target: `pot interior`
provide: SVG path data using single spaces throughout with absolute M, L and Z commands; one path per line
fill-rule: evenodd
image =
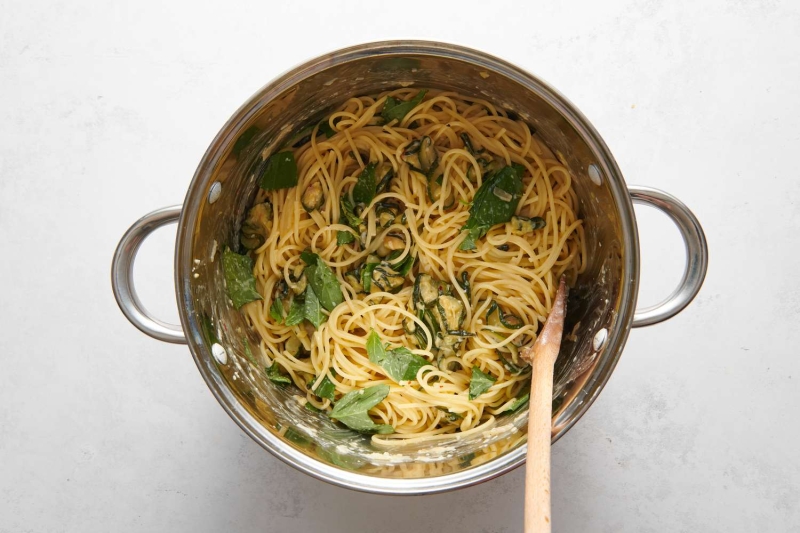
M 424 479 L 461 472 L 457 486 L 478 481 L 522 463 L 527 411 L 501 416 L 493 428 L 468 438 L 455 437 L 432 444 L 378 449 L 367 439 L 299 406 L 291 389 L 276 388 L 264 375 L 264 363 L 245 354 L 244 339 L 256 340 L 240 313 L 229 303 L 223 284 L 220 254 L 225 245 L 237 249 L 239 227 L 258 187 L 252 168 L 300 129 L 319 120 L 349 97 L 409 86 L 447 89 L 489 100 L 526 120 L 572 173 L 585 229 L 589 265 L 571 291 L 563 346 L 556 366 L 553 405 L 553 435 L 555 440 L 573 424 L 593 400 L 611 373 L 628 332 L 636 289 L 636 239 L 629 198 L 616 165 L 596 133 L 566 100 L 535 78 L 507 64 L 477 52 L 447 45 L 418 43 L 386 43 L 353 48 L 318 58 L 287 74 L 263 89 L 241 108 L 212 143 L 191 184 L 179 230 L 176 277 L 183 322 L 198 366 L 213 392 L 233 418 L 265 447 L 307 472 L 347 486 L 357 485 L 353 473 L 381 478 Z M 416 493 L 443 488 L 428 479 L 430 489 L 416 485 Z M 366 482 L 356 488 L 379 491 Z

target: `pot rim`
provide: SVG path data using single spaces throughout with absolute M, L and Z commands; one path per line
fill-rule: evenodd
M 335 485 L 368 493 L 399 495 L 415 495 L 437 493 L 467 487 L 495 478 L 525 463 L 526 444 L 482 464 L 456 473 L 424 478 L 384 478 L 355 473 L 328 465 L 286 444 L 264 427 L 236 398 L 215 366 L 203 364 L 214 357 L 203 339 L 190 288 L 192 257 L 192 237 L 201 204 L 206 200 L 209 181 L 225 147 L 235 140 L 241 128 L 262 106 L 305 78 L 333 66 L 370 56 L 427 55 L 468 62 L 511 79 L 537 94 L 558 111 L 585 141 L 595 155 L 615 201 L 622 231 L 623 277 L 616 319 L 597 367 L 585 386 L 589 391 L 570 419 L 553 433 L 552 442 L 556 441 L 583 416 L 605 386 L 619 359 L 632 325 L 639 278 L 639 250 L 638 235 L 631 199 L 623 177 L 608 147 L 586 117 L 566 98 L 541 79 L 512 64 L 488 54 L 458 45 L 424 40 L 396 40 L 366 43 L 337 50 L 310 60 L 286 72 L 261 88 L 240 107 L 219 131 L 207 149 L 190 183 L 178 224 L 175 258 L 175 283 L 180 319 L 194 360 L 209 389 L 226 412 L 253 440 L 284 462 L 311 476 Z

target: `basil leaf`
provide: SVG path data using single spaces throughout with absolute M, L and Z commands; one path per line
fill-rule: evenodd
M 334 402 L 335 385 L 329 378 L 327 374 L 316 388 L 311 390 L 315 395 L 321 398 L 328 399 Z
M 313 290 L 320 303 L 326 310 L 331 311 L 344 300 L 340 284 L 338 279 L 329 266 L 318 256 L 310 252 L 303 252 L 310 261 L 312 255 L 315 260 L 306 268 L 305 272 L 309 285 Z
M 371 289 L 372 279 L 372 274 L 376 267 L 380 265 L 379 263 L 368 263 L 363 266 L 361 276 L 361 280 L 363 288 L 365 293 L 369 294 Z
M 349 226 L 358 233 L 359 227 L 363 222 L 363 220 L 355 215 L 352 203 L 346 195 L 343 195 L 340 200 L 340 214 L 339 223 Z M 339 245 L 352 243 L 355 239 L 356 236 L 352 233 L 347 231 L 337 231 L 337 244 Z
M 304 408 L 312 412 L 321 412 L 321 409 L 318 408 L 310 402 L 307 401 L 304 405 Z
M 515 399 L 513 403 L 503 412 L 515 412 L 524 405 L 528 403 L 529 397 L 529 393 L 527 393 L 522 396 Z
M 387 98 L 381 113 L 382 118 L 388 123 L 394 120 L 401 122 L 406 115 L 414 108 L 421 103 L 428 89 L 422 89 L 413 99 L 406 101 L 401 101 L 391 96 Z
M 283 151 L 270 156 L 265 165 L 264 171 L 260 180 L 260 187 L 265 190 L 276 190 L 290 188 L 296 186 L 298 181 L 298 175 L 297 168 L 294 156 L 291 151 Z
M 374 330 L 370 330 L 370 333 L 367 338 L 366 347 L 369 358 L 370 361 L 380 365 L 382 364 L 386 356 L 386 350 L 378 335 Z
M 324 134 L 328 138 L 332 137 L 337 132 L 333 129 L 330 124 L 329 119 L 325 119 L 319 123 L 318 131 Z
M 352 243 L 355 239 L 355 236 L 351 232 L 345 231 L 337 231 L 337 245 L 340 245 Z
M 285 316 L 284 324 L 288 326 L 293 326 L 299 324 L 304 320 L 305 316 L 305 308 L 304 303 L 297 298 L 293 298 L 289 311 L 286 317 Z
M 257 365 L 257 361 L 256 361 L 250 348 L 249 343 L 247 340 L 247 338 L 243 338 L 243 342 L 245 355 L 250 362 L 255 365 Z
M 342 397 L 335 405 L 333 409 L 330 413 L 330 417 L 338 419 L 349 416 L 365 413 L 370 409 L 375 406 L 388 396 L 390 389 L 389 385 L 383 384 L 364 389 L 360 389 L 349 392 Z
M 234 253 L 229 249 L 225 249 L 222 255 L 222 264 L 227 292 L 235 307 L 239 309 L 245 304 L 249 302 L 263 299 L 256 289 L 255 278 L 252 271 L 252 260 L 247 256 Z
M 465 236 L 459 247 L 460 250 L 472 250 L 476 249 L 475 241 L 485 235 L 489 228 L 487 227 L 480 227 L 469 230 Z
M 507 166 L 499 170 L 485 181 L 475 194 L 468 221 L 461 229 L 470 231 L 459 248 L 463 250 L 474 249 L 474 241 L 482 237 L 492 226 L 510 221 L 516 211 L 522 192 L 522 178 L 515 168 Z
M 432 364 L 422 357 L 415 354 L 405 347 L 399 347 L 391 350 L 387 353 L 386 363 L 383 366 L 390 376 L 397 381 L 406 381 L 415 380 L 420 369 L 426 366 L 430 366 Z
M 300 255 L 301 260 L 307 264 L 305 265 L 310 265 L 315 264 L 318 258 L 318 255 L 310 251 L 310 249 L 305 249 Z
M 469 399 L 472 400 L 484 393 L 496 382 L 496 378 L 483 372 L 476 365 L 472 369 L 472 373 L 469 390 Z
M 461 414 L 450 412 L 448 408 L 439 406 L 437 406 L 437 409 L 445 413 L 444 417 L 451 422 L 455 422 L 461 419 L 463 419 L 463 415 Z
M 318 447 L 317 452 L 320 457 L 332 464 L 346 469 L 357 470 L 365 464 L 364 460 L 354 455 L 339 454 L 333 449 L 328 450 L 328 449 Z
M 281 373 L 281 366 L 277 362 L 273 362 L 273 363 L 270 367 L 266 367 L 265 370 L 267 376 L 273 383 L 280 384 L 291 384 L 291 378 L 287 375 Z
M 340 201 L 340 207 L 342 223 L 347 225 L 354 229 L 358 229 L 359 225 L 363 223 L 362 219 L 355 215 L 353 204 L 345 194 Z
M 236 140 L 232 149 L 232 154 L 237 156 L 249 145 L 252 140 L 259 132 L 259 128 L 255 126 L 251 126 L 241 134 L 237 140 Z
M 301 447 L 308 447 L 311 443 L 311 441 L 303 435 L 298 432 L 293 428 L 289 427 L 284 435 L 286 439 Z
M 304 292 L 305 296 L 304 308 L 303 309 L 304 318 L 313 324 L 316 330 L 326 319 L 326 317 L 322 311 L 320 303 L 321 303 L 312 287 L 308 286 Z
M 370 361 L 382 367 L 386 374 L 397 382 L 415 380 L 418 372 L 423 367 L 431 365 L 432 364 L 422 357 L 411 352 L 408 348 L 402 347 L 392 349 L 387 351 L 376 332 L 371 330 L 367 340 L 366 347 Z
M 216 343 L 220 343 L 218 336 L 209 316 L 204 314 L 202 316 L 201 325 L 207 341 L 210 345 Z
M 375 174 L 376 163 L 370 163 L 361 172 L 353 189 L 353 198 L 356 203 L 361 203 L 365 205 L 369 205 L 375 195 L 377 186 Z
M 308 143 L 311 139 L 311 135 L 316 125 L 312 123 L 313 124 L 309 124 L 296 133 L 286 144 L 294 148 L 298 148 Z
M 396 250 L 389 255 L 386 260 L 394 271 L 402 276 L 406 276 L 411 270 L 415 261 L 416 257 L 409 253 L 403 260 L 396 264 L 391 262 L 402 254 L 402 250 Z
M 284 323 L 283 322 L 285 314 L 284 308 L 282 302 L 277 298 L 273 300 L 273 301 L 270 307 L 270 317 L 278 324 Z
M 394 429 L 391 425 L 381 424 L 376 424 L 365 411 L 357 414 L 338 418 L 338 420 L 353 430 L 366 433 L 373 433 L 384 434 L 393 433 Z

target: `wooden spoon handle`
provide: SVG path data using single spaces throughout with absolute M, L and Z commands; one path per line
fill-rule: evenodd
M 543 328 L 532 347 L 523 349 L 520 355 L 532 365 L 531 389 L 529 408 L 524 525 L 524 533 L 551 533 L 550 461 L 552 424 L 552 401 L 554 366 L 560 347 L 566 310 L 566 285 L 562 276 L 552 310 Z
M 551 533 L 550 461 L 551 443 L 553 374 L 555 365 L 548 358 L 535 356 L 532 365 L 532 378 L 528 426 L 528 430 L 524 527 L 525 533 Z

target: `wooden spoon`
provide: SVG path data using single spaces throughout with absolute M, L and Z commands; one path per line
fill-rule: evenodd
M 532 346 L 527 346 L 520 351 L 520 356 L 531 364 L 532 372 L 528 427 L 525 496 L 524 533 L 551 533 L 550 456 L 552 421 L 552 400 L 554 365 L 560 349 L 566 308 L 566 283 L 562 276 L 553 307 L 541 332 Z

